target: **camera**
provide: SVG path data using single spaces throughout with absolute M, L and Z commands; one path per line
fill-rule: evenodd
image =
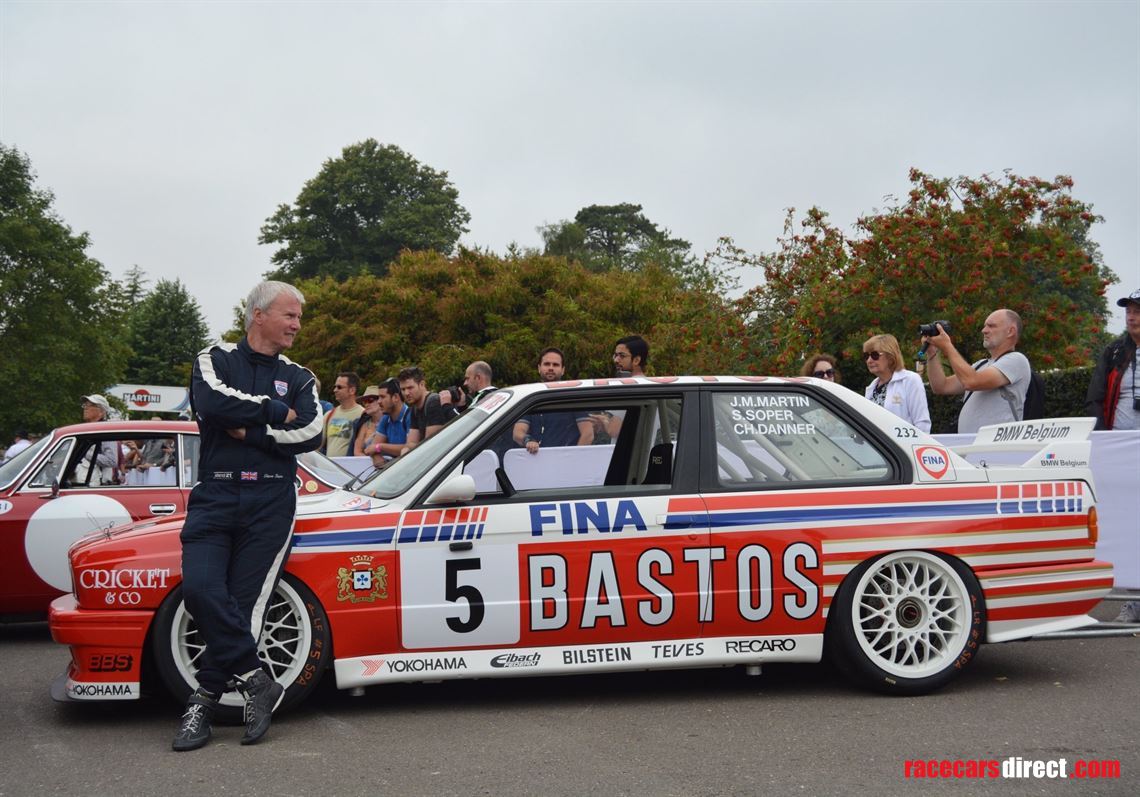
M 940 333 L 936 326 L 940 325 L 945 332 L 952 333 L 952 328 L 950 322 L 943 320 L 939 320 L 926 324 L 919 325 L 919 335 L 927 337 L 937 337 Z
M 456 386 L 451 386 L 445 389 L 450 396 L 451 400 L 454 404 L 460 403 L 463 392 L 461 387 Z
M 926 338 L 937 337 L 941 334 L 938 329 L 940 325 L 945 332 L 950 333 L 952 329 L 950 322 L 943 320 L 938 320 L 927 324 L 920 324 L 919 329 L 919 335 Z M 929 347 L 929 341 L 924 341 L 916 355 L 916 359 L 921 362 L 925 361 L 926 357 L 926 352 Z

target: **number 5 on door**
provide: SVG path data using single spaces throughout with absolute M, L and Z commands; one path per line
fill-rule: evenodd
M 520 639 L 519 572 L 517 546 L 478 544 L 475 550 L 456 553 L 441 545 L 400 551 L 402 643 L 407 649 L 444 648 L 516 644 Z

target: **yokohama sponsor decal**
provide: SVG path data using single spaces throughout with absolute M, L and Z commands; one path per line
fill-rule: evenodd
M 337 684 L 340 689 L 392 681 L 429 681 L 460 678 L 569 674 L 596 671 L 640 670 L 684 666 L 701 667 L 775 661 L 818 662 L 822 654 L 822 634 L 745 637 L 739 636 L 588 645 L 509 649 L 470 649 L 422 654 L 397 653 L 339 660 L 335 662 Z
M 134 700 L 140 697 L 140 686 L 138 682 L 120 682 L 116 683 L 102 682 L 93 683 L 87 682 L 77 682 L 68 678 L 66 685 L 66 693 L 69 699 L 87 701 L 120 700 Z

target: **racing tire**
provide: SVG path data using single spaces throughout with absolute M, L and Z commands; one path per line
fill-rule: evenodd
M 331 638 L 327 616 L 318 600 L 306 586 L 290 574 L 285 574 L 279 582 L 268 604 L 258 650 L 259 657 L 268 667 L 274 678 L 287 689 L 277 711 L 286 710 L 299 704 L 314 690 L 332 658 Z M 150 642 L 156 671 L 161 682 L 176 701 L 184 702 L 198 685 L 196 677 L 196 662 L 204 650 L 204 643 L 194 620 L 184 606 L 181 584 L 164 601 L 155 616 Z M 236 691 L 228 691 L 223 695 L 215 712 L 215 720 L 223 724 L 238 724 L 242 723 L 243 699 Z
M 844 579 L 831 605 L 824 644 L 829 658 L 840 671 L 857 684 L 887 694 L 905 696 L 926 694 L 943 687 L 976 658 L 984 637 L 986 614 L 982 591 L 972 572 L 959 560 L 929 552 L 903 551 L 886 554 L 861 564 Z

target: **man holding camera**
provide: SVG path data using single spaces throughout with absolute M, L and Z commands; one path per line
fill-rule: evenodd
M 1085 414 L 1096 418 L 1096 430 L 1132 430 L 1140 428 L 1140 394 L 1137 390 L 1136 379 L 1140 364 L 1140 289 L 1117 301 L 1117 305 L 1125 308 L 1126 332 L 1106 347 L 1099 359 L 1088 389 Z
M 968 363 L 957 350 L 941 322 L 933 325 L 938 334 L 923 336 L 923 343 L 929 347 L 927 355 L 929 383 L 933 392 L 942 395 L 965 394 L 958 420 L 958 432 L 974 434 L 984 425 L 1021 421 L 1032 368 L 1028 359 L 1015 349 L 1022 330 L 1022 323 L 1018 313 L 1008 309 L 999 309 L 988 315 L 983 328 L 983 345 L 990 356 L 973 364 Z M 953 372 L 948 377 L 943 370 L 940 355 L 945 358 Z
M 474 405 L 485 395 L 496 390 L 492 383 L 493 374 L 491 366 L 486 361 L 474 361 L 467 367 L 461 389 L 457 387 L 452 387 L 439 392 L 439 400 L 445 412 L 449 410 L 457 415 Z

